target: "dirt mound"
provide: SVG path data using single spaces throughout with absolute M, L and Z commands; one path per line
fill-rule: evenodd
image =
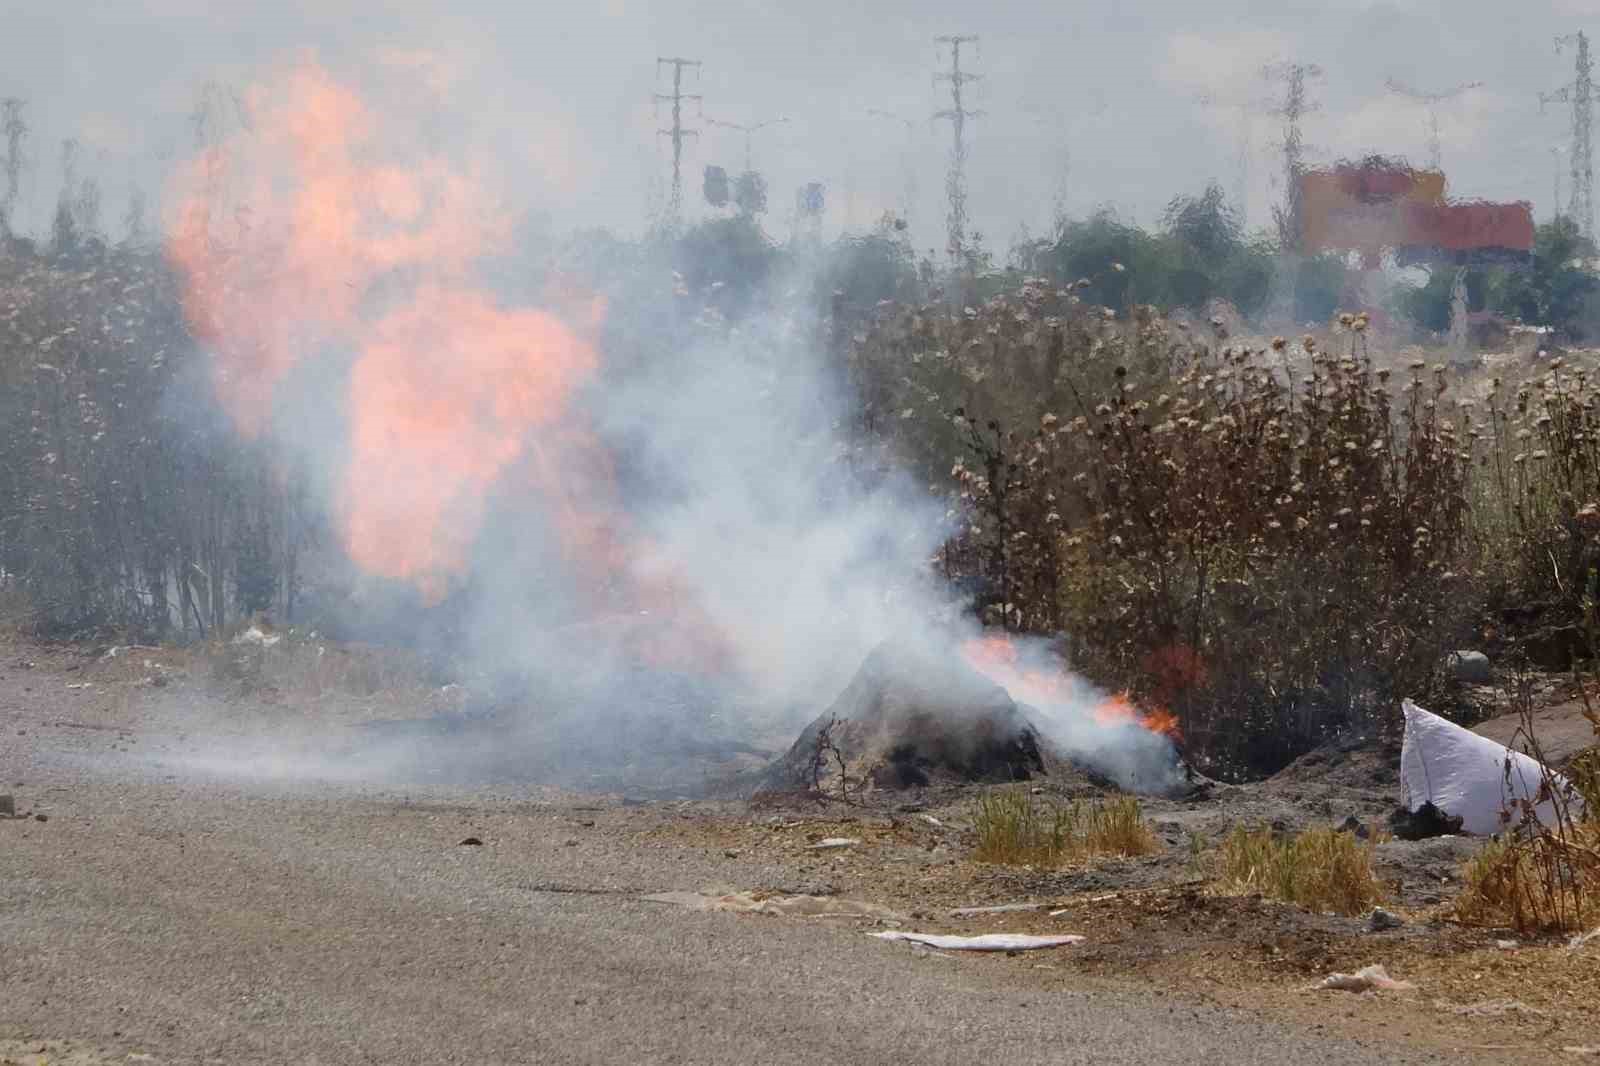
M 1350 738 L 1326 744 L 1303 755 L 1269 779 L 1273 785 L 1294 787 L 1314 784 L 1350 789 L 1395 791 L 1399 784 L 1399 768 L 1398 751 L 1385 750 L 1376 740 Z
M 890 642 L 876 648 L 832 706 L 813 721 L 766 775 L 762 790 L 820 789 L 828 792 L 870 789 L 899 789 L 952 781 L 993 782 L 1027 780 L 1046 771 L 1044 747 L 1033 726 L 1005 690 L 957 659 Z

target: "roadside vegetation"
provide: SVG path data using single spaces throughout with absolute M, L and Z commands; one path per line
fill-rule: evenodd
M 1053 867 L 1108 857 L 1124 857 L 1148 854 L 1159 848 L 1155 837 L 1144 821 L 1138 800 L 1130 796 L 1062 804 L 1037 798 L 1026 789 L 1009 789 L 989 791 L 977 801 L 973 825 L 977 840 L 973 858 L 980 862 Z
M 1257 893 L 1313 911 L 1359 916 L 1382 900 L 1384 893 L 1373 868 L 1375 839 L 1362 841 L 1353 833 L 1324 827 L 1289 836 L 1278 835 L 1268 827 L 1253 829 L 1239 826 L 1225 839 L 1219 852 L 1220 877 L 1225 888 L 1238 893 Z

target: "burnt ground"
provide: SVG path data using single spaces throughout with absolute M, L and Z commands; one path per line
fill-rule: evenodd
M 678 731 L 649 741 L 686 750 L 609 769 L 585 783 L 570 766 L 553 776 L 562 787 L 528 784 L 562 762 L 553 750 L 502 758 L 483 780 L 467 780 L 471 761 L 445 741 L 452 730 L 474 734 L 486 748 L 505 741 L 505 734 L 476 734 L 466 697 L 368 649 L 340 649 L 337 669 L 312 649 L 232 647 L 212 651 L 47 647 L 5 638 L 0 646 L 0 792 L 14 793 L 21 818 L 0 825 L 0 832 L 45 847 L 51 833 L 86 832 L 71 853 L 94 844 L 95 805 L 114 795 L 90 780 L 144 778 L 167 813 L 195 802 L 185 781 L 223 779 L 259 788 L 304 832 L 417 822 L 452 847 L 470 835 L 506 861 L 554 863 L 549 878 L 530 870 L 533 889 L 584 898 L 677 889 L 821 895 L 886 905 L 918 932 L 1079 932 L 1089 939 L 1073 948 L 1013 957 L 919 955 L 930 966 L 958 966 L 968 979 L 1027 989 L 1166 996 L 1174 1003 L 1267 1020 L 1322 1041 L 1362 1040 L 1380 1032 L 1387 1047 L 1466 1060 L 1547 1062 L 1600 1043 L 1592 1008 L 1600 998 L 1600 941 L 1573 953 L 1560 940 L 1520 940 L 1507 931 L 1463 927 L 1448 912 L 1461 864 L 1479 844 L 1463 838 L 1381 842 L 1376 854 L 1400 928 L 1371 934 L 1362 919 L 1320 915 L 1258 898 L 1227 895 L 1215 882 L 1210 857 L 1221 837 L 1239 823 L 1293 830 L 1348 821 L 1379 827 L 1398 795 L 1394 758 L 1366 748 L 1315 752 L 1265 783 L 1214 786 L 1187 799 L 1146 799 L 1145 812 L 1162 845 L 1155 855 L 1046 870 L 972 862 L 974 786 L 881 793 L 847 804 L 793 795 L 749 801 L 672 799 L 666 763 L 689 764 L 701 783 L 748 779 L 785 740 L 694 748 Z M 53 1016 L 45 1006 L 22 1011 L 0 991 L 0 1060 L 43 1061 L 33 1041 L 54 1061 L 74 1061 L 59 1042 L 85 1034 L 39 1028 Z M 1307 990 L 1330 971 L 1350 972 L 1376 962 L 1417 991 L 1358 995 Z M 320 781 L 366 789 L 376 780 L 399 801 L 357 798 L 306 815 L 300 794 Z M 1073 799 L 1103 794 L 1091 780 L 1058 772 L 1034 785 L 1047 797 Z M 205 842 L 226 836 L 230 806 L 161 817 L 175 825 L 206 818 Z M 398 848 L 396 862 L 414 862 L 404 833 L 349 842 L 363 857 Z M 241 816 L 238 845 L 216 844 L 248 861 L 267 832 Z M 717 921 L 778 931 L 807 919 L 713 914 Z M 25 866 L 0 834 L 0 881 L 41 875 Z M 11 765 L 38 766 L 46 753 L 71 769 L 11 781 Z M 405 797 L 414 773 L 459 786 Z M 399 731 L 409 762 L 369 739 Z M 18 912 L 0 906 L 0 946 L 8 942 Z M 1556 690 L 1550 714 L 1566 722 L 1571 707 Z M 958 909 L 1018 905 L 1035 907 L 961 916 Z M 306 924 L 289 911 L 283 936 L 300 935 Z M 139 828 L 145 843 L 184 832 Z M 845 848 L 817 849 L 830 836 L 860 841 Z M 121 809 L 99 816 L 108 824 L 131 815 Z

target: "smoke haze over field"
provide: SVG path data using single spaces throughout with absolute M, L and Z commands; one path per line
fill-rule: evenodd
M 902 0 L 873 5 L 611 1 L 587 5 L 390 3 L 163 0 L 110 4 L 68 0 L 55 4 L 11 3 L 0 14 L 10 53 L 0 76 L 0 95 L 28 99 L 34 161 L 24 192 L 24 214 L 36 228 L 47 225 L 58 184 L 61 139 L 75 136 L 85 145 L 80 171 L 102 181 L 108 218 L 119 218 L 131 181 L 154 193 L 163 170 L 193 143 L 188 119 L 203 82 L 244 86 L 297 49 L 316 48 L 333 67 L 377 61 L 408 68 L 417 84 L 450 88 L 452 108 L 430 132 L 496 155 L 514 176 L 514 207 L 547 213 L 561 226 L 602 224 L 637 232 L 660 195 L 668 167 L 650 102 L 658 54 L 701 59 L 705 115 L 738 124 L 789 116 L 754 139 L 756 166 L 768 172 L 777 222 L 799 184 L 818 179 L 829 186 L 829 229 L 867 225 L 900 196 L 907 152 L 920 175 L 913 219 L 918 248 L 943 248 L 942 170 L 949 130 L 927 119 L 950 101 L 929 76 L 944 64 L 931 39 L 937 34 L 976 33 L 983 38 L 970 67 L 987 78 L 975 91 L 986 116 L 971 125 L 970 210 L 990 247 L 1001 252 L 1020 224 L 1040 233 L 1059 194 L 1076 215 L 1104 202 L 1148 223 L 1176 192 L 1194 192 L 1210 178 L 1228 184 L 1235 171 L 1239 115 L 1195 102 L 1208 89 L 1224 102 L 1265 97 L 1259 66 L 1272 57 L 1321 63 L 1328 73 L 1312 90 L 1322 109 L 1305 122 L 1312 162 L 1372 152 L 1426 159 L 1423 107 L 1384 90 L 1390 76 L 1431 92 L 1478 80 L 1486 86 L 1441 108 L 1444 162 L 1457 194 L 1494 200 L 1533 199 L 1541 218 L 1550 212 L 1550 146 L 1566 140 L 1570 116 L 1559 106 L 1541 114 L 1536 95 L 1568 81 L 1571 57 L 1556 57 L 1551 40 L 1600 15 L 1600 3 L 1572 0 L 1526 6 L 1509 22 L 1503 3 L 1469 2 L 1127 4 L 1113 10 L 1014 2 L 980 5 Z M 1254 122 L 1249 221 L 1262 226 L 1277 200 L 1276 120 L 1263 114 Z M 744 145 L 737 132 L 707 127 L 688 157 L 694 178 L 704 163 L 740 164 Z M 904 127 L 865 114 L 874 107 L 914 121 L 908 138 Z

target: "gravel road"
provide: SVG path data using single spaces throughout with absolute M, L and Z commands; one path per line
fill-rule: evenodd
M 1289 1031 L 1241 1014 L 1130 988 L 1073 987 L 1070 976 L 1030 955 L 945 958 L 868 938 L 860 926 L 686 911 L 633 897 L 674 888 L 781 886 L 784 872 L 704 850 L 661 844 L 642 832 L 655 820 L 683 816 L 672 804 L 626 807 L 574 798 L 235 780 L 182 763 L 195 738 L 119 703 L 106 710 L 65 691 L 70 676 L 0 670 L 0 792 L 15 793 L 18 809 L 48 817 L 0 821 L 0 1063 L 52 1040 L 73 1043 L 51 1062 L 291 1063 L 1024 1063 L 1393 1063 L 1414 1061 L 1376 1038 L 1366 1045 Z

